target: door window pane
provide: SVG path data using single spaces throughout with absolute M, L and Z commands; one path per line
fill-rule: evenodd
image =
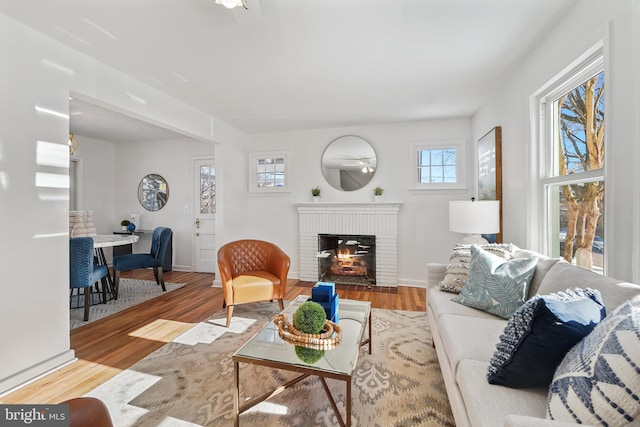
M 200 213 L 205 214 L 216 213 L 216 208 L 215 167 L 210 165 L 200 167 Z

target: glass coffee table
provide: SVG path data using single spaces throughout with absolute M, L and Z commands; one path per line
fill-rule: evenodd
M 335 348 L 318 352 L 299 348 L 281 339 L 278 333 L 278 328 L 271 320 L 255 335 L 233 354 L 232 358 L 234 365 L 234 425 L 239 426 L 239 416 L 254 406 L 276 395 L 309 376 L 317 376 L 320 380 L 341 426 L 351 426 L 351 387 L 352 377 L 357 361 L 360 347 L 368 344 L 368 351 L 371 355 L 371 302 L 348 300 L 339 300 L 339 325 L 342 329 L 342 339 Z M 240 362 L 300 373 L 300 375 L 275 389 L 240 406 Z M 327 384 L 325 378 L 330 378 L 344 381 L 346 385 L 346 415 L 343 419 Z M 309 296 L 299 296 L 282 311 L 291 323 L 293 314 L 301 304 L 308 300 Z M 369 330 L 365 339 L 365 329 Z

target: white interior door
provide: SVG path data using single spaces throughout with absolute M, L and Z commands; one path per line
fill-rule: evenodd
M 216 190 L 216 180 L 214 158 L 200 159 L 194 159 L 195 206 L 193 210 L 194 214 L 194 222 L 193 220 L 195 246 L 194 251 L 195 256 L 194 267 L 196 272 L 215 272 L 217 263 L 217 258 L 215 234 Z

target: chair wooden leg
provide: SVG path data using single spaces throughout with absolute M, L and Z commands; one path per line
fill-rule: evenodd
M 91 286 L 84 288 L 85 305 L 84 306 L 84 321 L 88 321 L 89 319 L 89 314 L 91 302 Z
M 279 306 L 281 310 L 284 310 L 284 304 L 283 299 L 278 299 Z
M 153 269 L 155 278 L 158 285 L 161 285 L 163 291 L 166 292 L 166 288 L 163 275 L 163 269 L 160 265 L 160 267 L 154 267 Z
M 114 300 L 117 300 L 118 298 L 119 289 L 120 271 L 116 270 L 114 273 Z
M 228 305 L 226 309 L 226 325 L 227 329 L 230 325 L 233 311 L 233 306 L 234 305 Z

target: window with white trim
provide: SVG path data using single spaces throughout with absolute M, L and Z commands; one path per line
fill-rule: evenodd
M 464 141 L 460 140 L 451 141 L 427 143 L 412 144 L 411 148 L 412 156 L 412 189 L 440 189 L 463 188 L 465 185 L 464 160 L 465 158 Z
M 272 152 L 270 153 L 251 153 L 249 157 L 249 192 L 287 192 L 287 154 L 282 152 Z
M 604 260 L 605 134 L 605 82 L 603 52 L 601 45 L 552 82 L 539 98 L 540 118 L 540 187 L 543 227 L 543 239 L 546 243 L 547 253 L 554 257 L 562 257 L 568 261 L 596 272 L 604 273 Z

